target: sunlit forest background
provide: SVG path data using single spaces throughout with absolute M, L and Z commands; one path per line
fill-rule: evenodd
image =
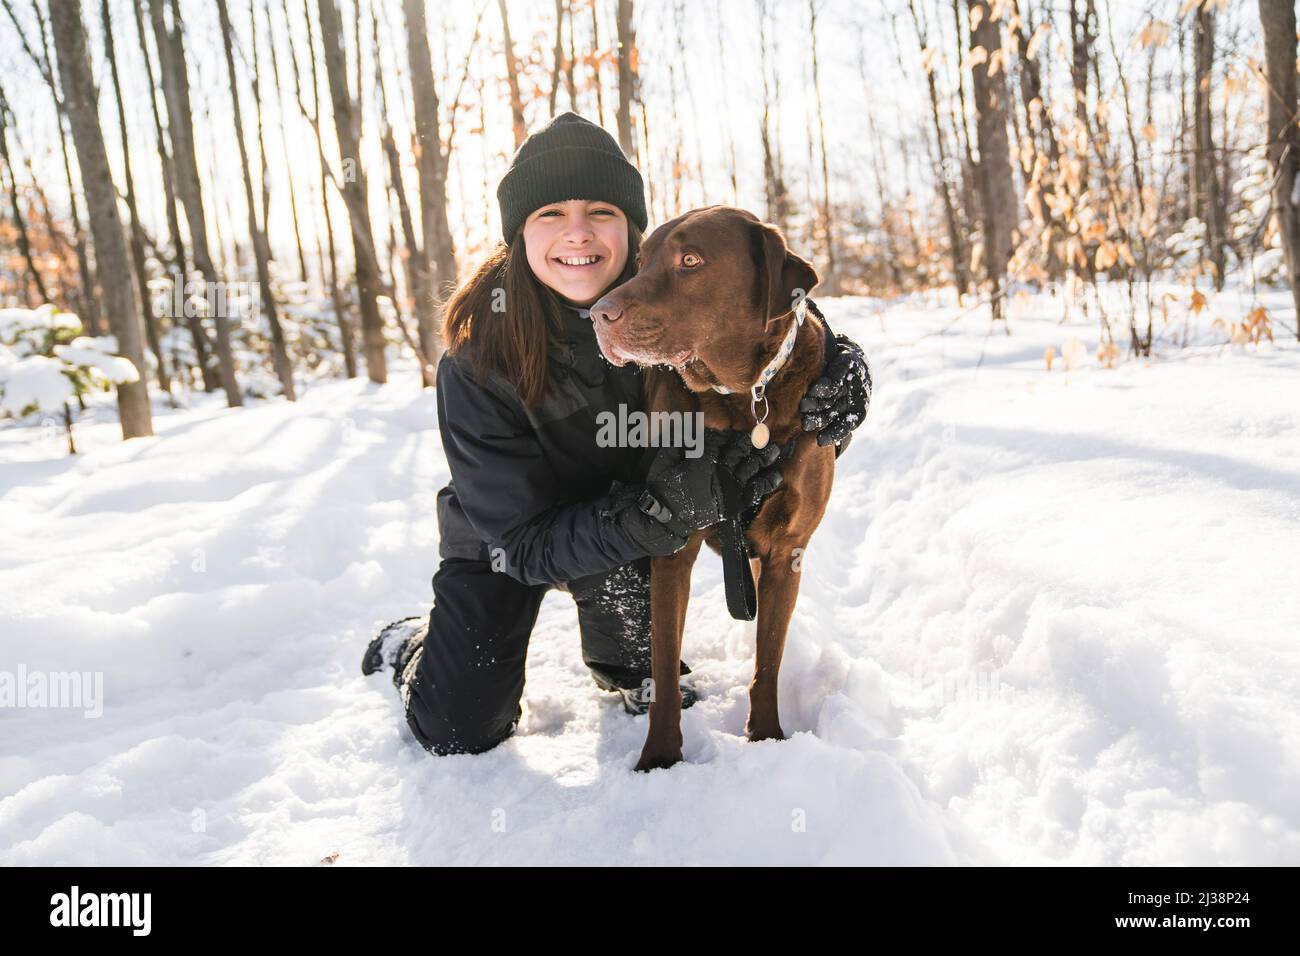
M 1259 305 L 1258 289 L 1293 286 L 1300 246 L 1295 9 L 1290 0 L 879 0 L 460 0 L 0 0 L 0 382 L 6 414 L 56 413 L 70 422 L 89 392 L 115 388 L 124 436 L 151 434 L 151 395 L 175 405 L 192 392 L 223 392 L 227 402 L 297 394 L 318 379 L 360 375 L 382 384 L 393 356 L 414 357 L 427 386 L 435 385 L 440 304 L 500 238 L 495 188 L 522 137 L 557 113 L 572 109 L 611 131 L 646 178 L 652 226 L 710 202 L 745 206 L 779 226 L 824 277 L 817 294 L 870 296 L 884 308 L 903 297 L 934 293 L 957 316 L 975 312 L 1010 333 L 1018 298 L 1050 289 L 1064 316 L 1084 314 L 1100 331 L 1097 361 L 1109 365 L 1152 356 L 1153 344 L 1200 320 L 1240 347 L 1300 333 L 1294 313 Z

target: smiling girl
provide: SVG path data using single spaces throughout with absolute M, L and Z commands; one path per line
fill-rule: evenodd
M 452 480 L 438 494 L 441 565 L 433 577 L 434 605 L 427 619 L 408 619 L 385 628 L 365 652 L 364 674 L 391 665 L 412 732 L 427 751 L 438 754 L 482 752 L 509 736 L 520 718 L 527 646 L 544 596 L 551 587 L 569 592 L 576 602 L 583 660 L 602 689 L 620 692 L 627 712 L 644 712 L 650 667 L 649 558 L 676 552 L 692 532 L 715 523 L 722 516 L 721 479 L 729 468 L 755 504 L 781 482 L 773 447 L 757 452 L 742 433 L 710 434 L 709 452 L 692 459 L 681 448 L 649 449 L 599 441 L 598 414 L 644 409 L 641 369 L 612 366 L 601 357 L 587 307 L 634 273 L 636 255 L 647 221 L 642 178 L 607 132 L 572 113 L 564 113 L 522 143 L 498 189 L 504 240 L 448 302 L 443 329 L 447 350 L 438 367 L 437 407 L 443 447 Z M 828 371 L 805 400 L 804 428 L 818 431 L 819 444 L 839 443 L 865 414 L 870 382 L 860 349 L 843 339 L 833 345 Z M 694 692 L 683 686 L 683 707 L 695 702 Z

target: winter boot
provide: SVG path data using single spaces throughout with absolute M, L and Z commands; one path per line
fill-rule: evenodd
M 604 690 L 618 693 L 622 699 L 622 705 L 625 712 L 633 716 L 649 713 L 650 699 L 648 682 L 639 687 L 627 688 L 620 687 L 594 673 L 593 678 L 598 687 Z M 692 687 L 683 683 L 680 687 L 682 698 L 682 709 L 690 708 L 698 699 L 698 695 Z
M 426 615 L 408 617 L 389 624 L 369 643 L 362 660 L 362 673 L 367 676 L 390 666 L 393 670 L 393 682 L 397 685 L 407 663 L 417 649 L 421 647 L 428 630 L 429 619 Z

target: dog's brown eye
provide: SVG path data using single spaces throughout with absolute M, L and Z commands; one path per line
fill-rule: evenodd
M 686 253 L 682 259 L 682 265 L 686 268 L 695 268 L 703 263 L 703 261 L 701 257 L 693 253 Z

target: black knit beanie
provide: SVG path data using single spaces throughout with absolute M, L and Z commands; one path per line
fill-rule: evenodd
M 609 202 L 622 210 L 631 222 L 644 232 L 647 222 L 643 181 L 639 172 L 627 159 L 615 139 L 603 129 L 572 112 L 566 112 L 553 118 L 546 126 L 530 135 L 519 147 L 497 189 L 504 238 L 509 244 L 530 213 L 547 204 L 576 199 Z

